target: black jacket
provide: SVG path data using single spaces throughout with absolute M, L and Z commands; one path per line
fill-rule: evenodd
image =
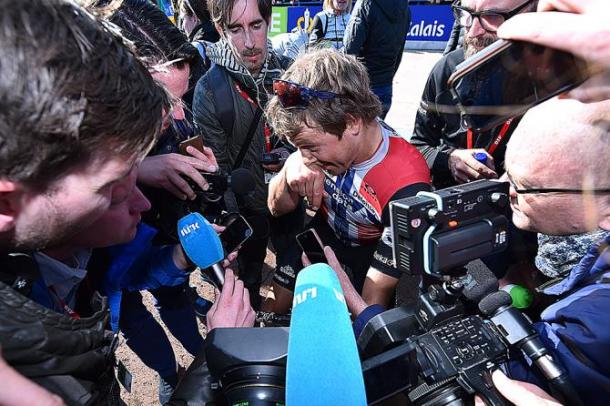
M 378 87 L 391 85 L 395 74 L 400 64 L 411 17 L 408 7 L 408 0 L 358 0 L 353 9 L 351 18 L 345 33 L 344 40 L 345 52 L 356 56 L 363 62 L 367 69 L 371 83 L 371 87 Z
M 423 155 L 430 167 L 434 185 L 437 189 L 447 187 L 456 184 L 448 168 L 448 157 L 453 150 L 467 148 L 467 130 L 460 125 L 460 116 L 453 98 L 447 85 L 447 81 L 457 65 L 464 61 L 464 49 L 458 49 L 448 54 L 438 61 L 432 70 L 425 86 L 415 121 L 414 133 L 410 141 Z M 507 142 L 518 123 L 520 118 L 514 120 L 502 140 L 492 155 L 495 162 L 496 171 L 500 176 L 504 171 L 504 158 Z M 487 149 L 503 127 L 500 126 L 490 131 L 474 134 L 472 147 Z
M 81 313 L 82 317 L 76 320 L 47 308 L 27 298 L 32 279 L 38 275 L 38 269 L 34 259 L 24 254 L 19 254 L 17 262 L 12 254 L 0 255 L 0 331 L 0 344 L 3 356 L 10 365 L 23 375 L 61 397 L 67 405 L 105 405 L 118 404 L 119 391 L 114 375 L 114 345 L 113 334 L 107 329 L 108 313 L 107 300 L 98 295 L 93 296 L 99 300 L 86 300 L 92 299 L 91 295 L 77 296 L 77 303 L 83 300 L 89 301 L 89 308 L 93 313 L 87 314 Z

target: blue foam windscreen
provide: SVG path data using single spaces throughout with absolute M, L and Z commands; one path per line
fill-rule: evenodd
M 354 334 L 340 283 L 335 273 L 328 265 L 319 263 L 301 270 L 297 277 L 294 295 L 289 337 L 287 362 L 286 401 L 287 406 L 308 405 L 366 405 L 366 396 L 361 365 Z
M 192 213 L 178 220 L 178 234 L 181 245 L 187 256 L 194 264 L 203 269 L 207 268 L 214 264 L 221 262 L 224 258 L 224 250 L 220 239 L 216 232 L 208 221 L 199 213 Z

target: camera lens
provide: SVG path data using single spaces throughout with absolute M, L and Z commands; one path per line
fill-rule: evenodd
M 270 406 L 285 405 L 285 368 L 275 366 L 263 365 L 247 365 L 249 366 L 239 367 L 226 373 L 221 380 L 228 405 Z

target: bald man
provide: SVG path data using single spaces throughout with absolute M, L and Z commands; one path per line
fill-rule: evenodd
M 529 111 L 524 117 L 508 144 L 506 155 L 506 170 L 511 184 L 510 193 L 514 224 L 519 228 L 552 235 L 565 235 L 589 232 L 598 229 L 610 230 L 610 100 L 594 104 L 585 104 L 572 100 L 551 100 Z M 558 301 L 543 311 L 540 322 L 535 325 L 544 343 L 556 359 L 564 365 L 572 382 L 586 405 L 606 404 L 610 391 L 610 311 L 610 284 L 605 283 L 610 277 L 610 236 L 591 246 L 584 257 L 565 279 L 545 288 L 544 294 L 556 296 Z M 539 383 L 527 364 L 516 362 L 511 365 L 510 372 L 513 378 Z

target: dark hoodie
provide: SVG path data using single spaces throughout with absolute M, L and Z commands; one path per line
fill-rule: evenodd
M 408 6 L 408 0 L 357 0 L 344 37 L 345 52 L 356 56 L 363 62 L 367 69 L 372 87 L 390 86 L 401 61 L 405 41 L 411 18 Z

